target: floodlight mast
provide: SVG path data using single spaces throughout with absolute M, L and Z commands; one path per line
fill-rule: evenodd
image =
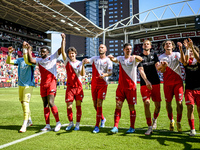
M 105 16 L 106 8 L 108 8 L 107 3 L 108 5 L 108 1 L 102 0 L 104 1 L 101 1 L 98 3 L 102 6 L 99 6 L 99 9 L 102 9 L 102 28 L 105 29 Z M 103 32 L 103 44 L 105 44 L 105 32 Z

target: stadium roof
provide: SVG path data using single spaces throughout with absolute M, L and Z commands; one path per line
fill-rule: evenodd
M 145 11 L 134 15 L 119 21 L 112 25 L 106 28 L 104 32 L 106 32 L 106 38 L 113 39 L 137 39 L 151 37 L 155 36 L 162 35 L 177 33 L 181 33 L 186 32 L 195 31 L 195 17 L 199 15 L 200 11 L 200 7 L 196 7 L 198 8 L 198 10 L 194 10 L 190 4 L 188 3 L 193 0 L 185 0 L 183 1 L 174 3 L 162 6 Z M 184 13 L 182 12 L 188 12 L 184 15 L 181 15 Z M 138 22 L 133 24 L 134 20 L 136 22 Z M 170 17 L 165 17 L 168 16 Z
M 44 32 L 48 31 L 52 31 L 63 32 L 63 33 L 75 35 L 87 37 L 94 37 L 104 31 L 103 30 L 103 29 L 99 27 L 92 22 L 84 16 L 69 6 L 65 4 L 59 0 L 0 0 L 0 18 L 19 24 L 28 27 Z

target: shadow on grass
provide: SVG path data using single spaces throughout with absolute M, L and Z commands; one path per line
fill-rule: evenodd
M 189 142 L 199 144 L 200 140 L 199 137 L 195 136 L 196 137 L 192 137 L 183 132 L 184 133 L 170 131 L 168 130 L 155 130 L 152 135 L 148 136 L 144 135 L 145 136 L 138 136 L 139 138 L 147 140 L 157 140 L 160 145 L 165 146 L 171 146 L 165 143 L 168 142 L 173 142 L 178 143 L 184 145 L 184 150 L 192 149 L 192 145 L 188 143 L 191 143 Z
M 21 125 L 0 125 L 0 129 L 9 130 L 15 130 L 19 132 L 20 128 L 21 130 Z M 45 125 L 31 125 L 33 126 L 27 127 L 27 131 L 35 131 L 35 133 L 39 133 L 40 131 L 40 129 L 44 128 Z

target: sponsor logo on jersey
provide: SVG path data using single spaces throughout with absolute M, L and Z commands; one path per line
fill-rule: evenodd
M 145 99 L 148 98 L 146 97 L 148 96 L 145 96 L 141 98 Z

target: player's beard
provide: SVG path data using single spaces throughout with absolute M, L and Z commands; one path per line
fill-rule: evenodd
M 100 53 L 99 51 L 99 55 L 104 55 L 105 53 L 106 52 L 102 52 Z
M 144 49 L 142 50 L 148 51 L 151 49 Z

